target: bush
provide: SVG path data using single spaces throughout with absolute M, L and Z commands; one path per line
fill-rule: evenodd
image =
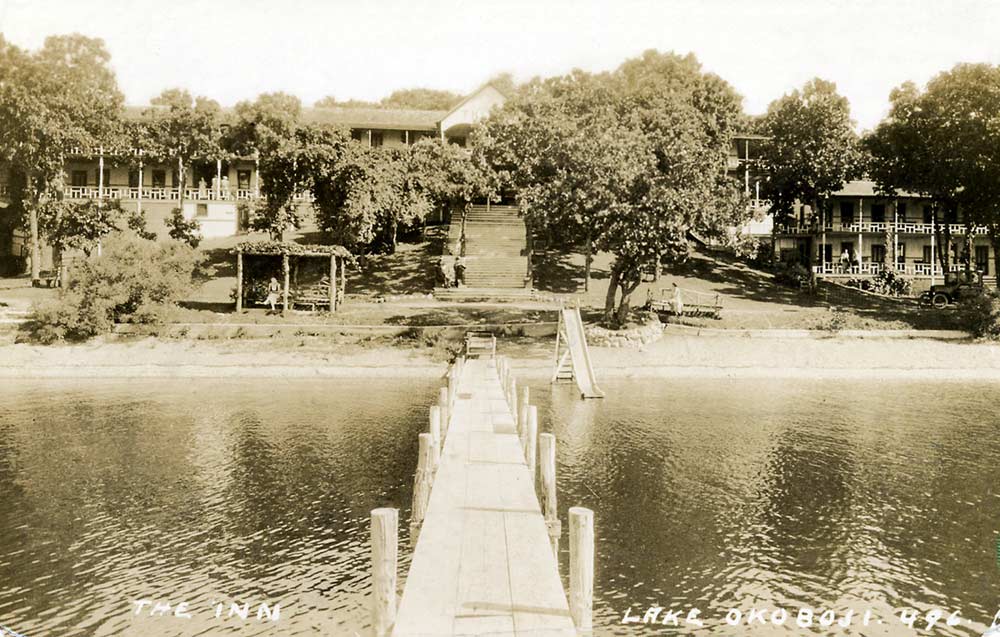
M 776 282 L 782 285 L 799 288 L 808 288 L 811 280 L 810 272 L 808 268 L 798 263 L 783 263 L 777 266 L 774 277 Z
M 1000 294 L 996 291 L 989 291 L 960 300 L 958 311 L 961 323 L 973 336 L 995 340 L 1000 340 Z
M 47 343 L 65 339 L 82 340 L 111 331 L 115 323 L 131 323 L 157 325 L 164 323 L 175 304 L 189 289 L 196 264 L 195 252 L 187 246 L 174 243 L 158 244 L 131 234 L 112 234 L 104 244 L 103 256 L 90 258 L 76 263 L 57 299 L 38 306 L 34 309 L 29 328 L 34 338 Z
M 165 224 L 169 229 L 168 234 L 173 239 L 187 243 L 191 248 L 196 248 L 202 239 L 200 231 L 200 225 L 195 219 L 189 220 L 184 219 L 182 212 L 180 208 L 173 208 L 171 217 L 166 220 Z
M 893 269 L 882 270 L 871 278 L 850 278 L 844 283 L 848 286 L 882 295 L 899 297 L 912 295 L 912 283 L 910 279 L 906 278 Z

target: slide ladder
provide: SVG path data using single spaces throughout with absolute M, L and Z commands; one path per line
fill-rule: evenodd
M 555 367 L 552 379 L 553 383 L 563 380 L 575 380 L 583 398 L 603 398 L 604 394 L 597 385 L 591 362 L 587 343 L 579 308 L 561 308 L 555 355 Z

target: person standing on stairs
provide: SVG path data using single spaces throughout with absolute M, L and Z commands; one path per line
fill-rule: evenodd
M 456 287 L 463 287 L 465 282 L 464 276 L 466 267 L 464 260 L 464 256 L 460 255 L 456 258 L 454 267 L 455 271 L 455 283 Z

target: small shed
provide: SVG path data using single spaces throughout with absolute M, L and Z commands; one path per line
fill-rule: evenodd
M 246 293 L 244 277 L 244 262 L 246 257 L 280 258 L 283 283 L 282 306 L 282 314 L 285 315 L 289 307 L 297 303 L 309 305 L 314 308 L 327 305 L 332 313 L 342 300 L 346 286 L 346 266 L 348 261 L 353 261 L 353 256 L 344 246 L 334 245 L 304 244 L 274 241 L 249 241 L 238 244 L 232 251 L 236 256 L 237 289 L 235 303 L 237 312 L 242 312 Z M 323 293 L 319 294 L 314 290 L 292 296 L 290 277 L 291 267 L 306 259 L 321 259 L 329 262 L 328 284 L 322 287 Z M 341 282 L 338 287 L 338 269 Z

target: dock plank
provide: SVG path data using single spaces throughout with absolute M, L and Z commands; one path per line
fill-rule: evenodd
M 440 464 L 433 483 L 428 509 L 407 577 L 393 635 L 403 637 L 457 635 L 576 635 L 534 487 L 534 480 L 525 463 L 513 416 L 505 400 L 492 360 L 468 360 L 463 370 Z

